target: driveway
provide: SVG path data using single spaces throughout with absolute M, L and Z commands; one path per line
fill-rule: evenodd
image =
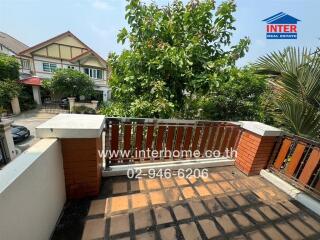
M 58 114 L 56 113 L 49 113 L 44 111 L 44 110 L 39 109 L 35 109 L 33 110 L 27 111 L 12 118 L 14 126 L 15 125 L 21 125 L 27 127 L 30 131 L 30 137 L 22 142 L 15 144 L 16 148 L 22 152 L 40 140 L 36 138 L 35 137 L 35 128 L 41 124 L 45 122 Z

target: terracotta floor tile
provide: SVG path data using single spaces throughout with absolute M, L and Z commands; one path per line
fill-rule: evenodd
M 250 205 L 250 204 L 241 194 L 238 194 L 230 196 L 233 200 L 238 206 L 242 207 Z
M 216 183 L 209 183 L 211 184 L 207 184 L 207 186 L 211 192 L 212 194 L 216 195 L 224 193 L 224 192 L 221 187 L 218 187 L 220 186 Z
M 188 179 L 191 184 L 194 184 L 200 182 L 199 178 L 192 176 L 191 175 Z
M 161 186 L 159 180 L 160 179 L 148 179 L 147 178 L 146 183 L 148 190 L 156 190 L 161 188 Z
M 103 199 L 99 200 L 92 200 L 90 204 L 89 213 L 88 211 L 88 216 L 99 215 L 99 214 L 103 214 L 105 213 L 106 203 L 106 199 Z
M 252 219 L 253 218 L 256 223 L 264 223 L 265 221 L 265 220 L 261 214 L 256 210 L 252 208 L 250 208 L 246 210 L 245 213 L 249 215 Z
M 218 212 L 223 211 L 223 208 L 222 207 L 215 198 L 210 198 L 212 199 L 205 199 L 204 202 L 207 207 L 211 213 L 215 213 Z
M 279 218 L 279 215 L 273 210 L 268 206 L 263 206 L 259 207 L 260 211 L 269 219 L 271 220 L 275 220 Z
M 124 193 L 128 191 L 127 182 L 125 181 L 123 182 L 116 182 L 112 183 L 112 190 L 113 188 L 112 192 L 113 194 Z
M 244 228 L 246 228 L 252 226 L 253 226 L 253 225 L 246 216 L 242 213 L 238 211 L 232 213 L 233 218 L 237 221 L 238 225 Z
M 227 233 L 231 233 L 237 231 L 237 228 L 228 215 L 224 214 L 226 215 L 218 216 L 215 217 L 217 221 L 224 230 Z
M 305 238 L 297 231 L 291 226 L 286 222 L 279 222 L 281 223 L 277 223 L 276 226 L 284 233 L 288 236 L 290 240 L 301 240 Z
M 161 204 L 166 203 L 166 200 L 163 192 L 161 191 L 155 191 L 153 192 L 149 192 L 150 197 L 152 205 Z
M 113 213 L 119 211 L 128 210 L 128 196 L 120 196 L 116 197 L 112 197 L 111 200 L 111 212 Z
M 170 202 L 174 202 L 183 200 L 183 199 L 182 195 L 178 188 L 171 188 L 169 189 L 165 189 L 164 191 L 167 197 L 167 198 Z
M 220 182 L 218 183 L 220 187 L 225 191 L 223 192 L 229 193 L 227 192 L 232 192 L 236 191 L 229 182 Z
M 187 199 L 192 198 L 196 198 L 197 196 L 195 192 L 192 187 L 184 187 L 183 189 L 182 187 L 182 192 L 184 197 Z
M 99 218 L 97 219 L 91 219 L 86 221 L 85 223 L 82 239 L 83 240 L 95 239 L 104 238 L 105 232 L 105 219 L 103 218 Z
M 207 238 L 210 239 L 216 237 L 217 237 L 221 234 L 216 225 L 211 219 L 202 219 L 204 220 L 200 220 L 199 222 L 201 226 L 201 227 L 205 233 Z
M 265 226 L 267 227 L 263 227 L 262 229 L 271 239 L 280 240 L 284 240 L 286 239 L 285 236 L 282 235 L 275 227 L 271 226 Z
M 162 178 L 161 180 L 162 184 L 164 187 L 165 188 L 175 187 L 176 186 L 173 180 L 174 179 L 170 179 Z
M 136 240 L 154 240 L 156 239 L 155 236 L 154 232 L 147 232 L 145 233 L 141 233 L 143 234 L 136 235 Z
M 218 173 L 212 172 L 214 173 L 210 173 L 211 178 L 216 181 L 222 181 L 225 179 Z
M 229 180 L 234 179 L 235 178 L 233 174 L 231 172 L 225 171 L 221 171 L 219 174 L 223 176 L 224 179 Z
M 134 222 L 135 228 L 136 230 L 141 229 L 143 229 L 152 226 L 153 223 L 151 215 L 150 209 L 140 209 L 142 210 L 135 211 L 134 214 Z
M 231 198 L 225 195 L 221 196 L 219 196 L 216 198 L 221 205 L 222 206 L 227 209 L 229 210 L 237 208 L 237 206 L 231 199 Z
M 139 180 L 130 181 L 130 185 L 131 191 L 135 192 L 138 191 L 143 191 L 145 190 L 144 181 L 143 179 L 137 179 Z
M 266 240 L 268 239 L 264 236 L 263 232 L 258 229 L 259 230 L 254 230 L 247 233 L 247 237 L 248 236 L 250 240 Z
M 185 178 L 177 177 L 176 176 L 175 180 L 177 184 L 177 185 L 182 186 L 189 185 L 189 183 Z
M 203 215 L 208 214 L 204 206 L 200 200 L 191 200 L 189 201 L 188 202 L 188 203 L 192 210 L 194 214 L 194 215 L 199 216 Z
M 310 237 L 315 234 L 315 231 L 313 230 L 304 223 L 299 219 L 297 218 L 293 218 L 295 219 L 290 219 L 289 221 L 293 227 L 294 226 L 297 229 L 306 237 Z
M 169 223 L 173 221 L 172 217 L 170 213 L 169 209 L 162 207 L 157 207 L 155 208 L 154 209 L 155 214 L 156 218 L 156 221 L 158 225 L 161 224 Z
M 181 220 L 187 219 L 191 218 L 191 215 L 187 207 L 182 205 L 178 205 L 174 207 L 173 208 L 173 209 L 175 216 L 178 221 Z
M 138 193 L 136 194 L 132 194 L 131 196 L 131 200 L 132 208 L 140 208 L 147 207 L 148 205 L 148 203 L 147 194 L 143 193 Z
M 185 240 L 202 240 L 202 239 L 195 223 L 193 222 L 189 222 L 191 223 L 181 224 L 179 226 L 182 232 L 183 236 Z
M 123 214 L 119 215 L 111 216 L 110 225 L 110 236 L 128 232 L 130 231 L 129 220 L 129 215 L 127 214 Z
M 196 185 L 195 188 L 199 195 L 202 197 L 211 195 L 207 188 L 203 185 Z
M 211 182 L 214 180 L 208 176 L 206 177 L 201 177 L 202 181 L 206 183 Z
M 160 235 L 162 240 L 175 240 L 179 239 L 177 237 L 177 233 L 175 227 L 170 227 L 166 228 L 160 230 Z

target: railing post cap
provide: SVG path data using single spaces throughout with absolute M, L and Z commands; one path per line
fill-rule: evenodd
M 238 121 L 241 123 L 241 127 L 244 129 L 254 133 L 260 136 L 279 136 L 282 134 L 282 130 L 256 121 Z

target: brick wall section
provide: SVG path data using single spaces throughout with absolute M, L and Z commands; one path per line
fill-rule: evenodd
M 237 157 L 235 161 L 236 167 L 243 172 L 248 175 L 256 175 L 260 173 L 260 170 L 266 168 L 276 141 L 277 137 L 273 136 L 260 136 L 250 131 L 244 130 L 240 138 L 238 145 L 237 152 Z
M 98 152 L 101 148 L 101 138 L 83 138 L 79 139 L 61 139 L 64 168 L 67 199 L 75 199 L 92 196 L 96 196 L 99 194 L 101 179 L 101 172 L 102 160 L 99 156 Z

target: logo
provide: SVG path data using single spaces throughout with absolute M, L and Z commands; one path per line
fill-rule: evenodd
M 293 17 L 285 13 L 281 12 L 279 13 L 274 15 L 270 17 L 263 20 L 267 23 L 266 30 L 266 38 L 269 39 L 297 39 L 297 22 L 300 21 L 300 20 Z

